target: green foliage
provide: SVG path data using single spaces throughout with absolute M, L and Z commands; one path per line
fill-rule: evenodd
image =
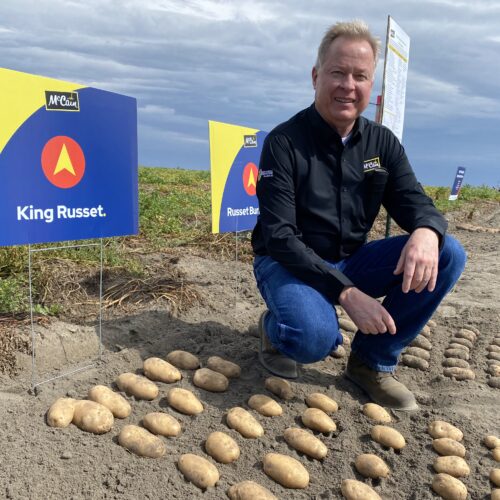
M 464 207 L 464 205 L 474 202 L 487 200 L 500 202 L 500 191 L 484 185 L 478 187 L 465 184 L 461 188 L 458 199 L 453 201 L 448 200 L 451 190 L 450 188 L 444 187 L 425 187 L 425 191 L 432 199 L 438 208 L 443 212 L 457 210 Z
M 29 300 L 27 284 L 22 275 L 15 275 L 4 278 L 0 278 L 0 313 L 14 314 L 15 313 L 26 312 L 29 308 Z

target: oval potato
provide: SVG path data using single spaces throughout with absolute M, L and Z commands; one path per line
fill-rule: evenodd
M 457 380 L 475 380 L 475 374 L 473 370 L 457 367 L 448 367 L 443 369 L 443 374 L 448 377 L 453 378 Z
M 440 473 L 435 475 L 432 482 L 432 489 L 445 500 L 466 500 L 468 492 L 466 486 L 459 480 L 454 477 L 444 473 Z
M 494 388 L 500 389 L 500 377 L 491 377 L 488 381 L 488 385 Z
M 236 484 L 230 487 L 227 493 L 230 500 L 279 500 L 271 492 L 262 486 L 255 482 L 247 480 Z
M 443 456 L 457 456 L 463 458 L 465 457 L 466 451 L 465 447 L 457 441 L 450 438 L 437 438 L 432 441 L 432 446 L 436 452 Z
M 292 448 L 313 458 L 320 460 L 327 456 L 328 450 L 325 444 L 311 433 L 303 429 L 295 428 L 287 428 L 284 432 L 284 437 L 286 441 Z
M 493 360 L 500 361 L 500 353 L 496 352 L 489 352 L 487 356 L 488 359 Z
M 342 345 L 339 344 L 334 351 L 333 349 L 329 354 L 331 357 L 336 358 L 338 359 L 343 358 L 347 355 L 347 353 L 345 349 Z
M 143 369 L 145 376 L 151 380 L 167 383 L 173 383 L 181 380 L 182 376 L 181 372 L 169 362 L 157 357 L 152 357 L 145 360 L 143 364 Z
M 306 488 L 309 483 L 309 473 L 299 461 L 289 456 L 275 453 L 267 453 L 263 460 L 263 467 L 266 474 L 281 485 L 287 488 L 300 489 Z
M 346 318 L 338 318 L 339 327 L 344 330 L 347 331 L 354 333 L 357 332 L 358 329 L 354 322 Z
M 490 471 L 489 478 L 492 483 L 497 486 L 500 487 L 500 470 L 499 468 L 495 468 Z
M 118 440 L 119 444 L 131 452 L 137 455 L 152 458 L 160 458 L 165 454 L 166 450 L 165 444 L 162 440 L 145 429 L 141 427 L 133 425 L 125 425 L 120 432 L 118 436 Z
M 306 397 L 305 401 L 308 406 L 313 408 L 317 408 L 327 413 L 334 413 L 338 410 L 338 406 L 337 402 L 326 395 L 321 393 L 311 393 Z
M 500 377 L 500 365 L 490 365 L 488 369 L 488 372 L 491 376 L 496 378 Z
M 287 400 L 291 399 L 293 396 L 293 392 L 291 384 L 287 381 L 283 379 L 276 377 L 268 377 L 265 381 L 265 388 L 282 399 Z
M 218 372 L 222 374 L 228 378 L 236 378 L 240 377 L 241 373 L 241 369 L 239 365 L 228 360 L 222 358 L 218 356 L 210 356 L 207 361 L 207 367 L 212 370 Z
M 460 338 L 464 338 L 468 340 L 473 343 L 475 342 L 477 337 L 475 333 L 470 330 L 466 329 L 462 329 L 454 335 L 456 336 L 454 337 Z
M 366 477 L 375 479 L 380 478 L 384 478 L 388 477 L 390 471 L 388 466 L 381 458 L 376 455 L 372 454 L 363 454 L 356 457 L 355 462 L 355 466 L 359 473 Z
M 283 410 L 281 406 L 274 400 L 268 396 L 260 394 L 256 394 L 251 396 L 248 401 L 249 407 L 253 409 L 263 416 L 278 416 L 282 414 Z
M 383 425 L 374 425 L 371 430 L 371 436 L 375 441 L 384 446 L 399 450 L 405 447 L 406 443 L 404 438 L 396 429 Z
M 492 344 L 488 346 L 486 348 L 488 352 L 496 352 L 500 353 L 500 346 L 499 346 Z
M 69 426 L 73 419 L 76 400 L 71 398 L 59 398 L 52 404 L 47 413 L 46 419 L 49 426 L 54 427 L 60 428 L 64 428 Z
M 217 467 L 203 457 L 193 454 L 184 454 L 179 458 L 178 465 L 180 470 L 186 478 L 186 479 L 194 484 L 201 489 L 205 489 L 209 487 L 215 486 L 219 479 L 219 473 Z
M 468 465 L 464 459 L 458 456 L 439 456 L 434 461 L 433 466 L 437 473 L 445 473 L 454 477 L 464 477 L 470 475 L 470 469 Z
M 335 422 L 323 411 L 318 408 L 307 408 L 303 413 L 301 419 L 304 425 L 310 429 L 323 433 L 335 432 L 337 428 Z
M 171 352 L 166 356 L 166 360 L 170 363 L 176 367 L 181 369 L 192 370 L 199 368 L 200 364 L 199 358 L 191 353 L 181 350 L 176 350 Z
M 411 368 L 419 369 L 423 371 L 428 370 L 429 366 L 429 365 L 428 361 L 419 357 L 408 354 L 403 354 L 401 358 L 403 363 L 407 366 Z
M 382 500 L 380 496 L 369 486 L 363 482 L 351 479 L 347 479 L 342 481 L 341 486 L 341 490 L 344 497 L 348 500 Z
M 463 360 L 455 358 L 445 358 L 442 363 L 443 368 L 444 367 L 456 367 L 461 368 L 468 369 L 470 368 L 470 364 L 465 360 Z
M 424 326 L 420 332 L 420 336 L 421 335 L 428 339 L 431 337 L 431 330 L 428 324 Z
M 363 414 L 372 420 L 378 422 L 387 423 L 391 423 L 391 417 L 389 413 L 381 406 L 375 403 L 367 403 L 363 405 L 362 410 Z
M 451 343 L 460 344 L 469 348 L 469 350 L 473 348 L 473 344 L 471 341 L 464 338 L 456 337 L 454 337 L 450 339 L 450 341 Z
M 419 335 L 409 344 L 413 347 L 418 347 L 426 350 L 429 351 L 432 349 L 432 344 L 426 337 Z
M 430 358 L 430 353 L 428 350 L 418 347 L 410 347 L 406 349 L 405 353 L 425 360 L 428 361 Z
M 177 437 L 181 432 L 181 425 L 174 417 L 166 413 L 160 412 L 152 412 L 144 415 L 142 422 L 145 428 L 149 430 L 152 434 L 161 435 L 167 437 Z
M 90 389 L 88 393 L 88 399 L 101 404 L 106 407 L 112 412 L 114 417 L 122 419 L 128 417 L 131 412 L 131 406 L 128 401 L 119 394 L 110 389 L 108 386 L 98 385 Z
M 484 437 L 483 442 L 488 448 L 492 449 L 498 447 L 500 447 L 500 438 L 497 437 L 493 435 L 488 435 Z
M 186 389 L 178 388 L 171 388 L 167 394 L 167 400 L 170 406 L 182 413 L 189 415 L 195 415 L 201 413 L 204 409 L 202 404 L 194 394 L 190 391 Z
M 145 377 L 131 373 L 123 373 L 117 378 L 116 383 L 119 389 L 129 395 L 136 397 L 137 399 L 152 400 L 158 396 L 159 390 L 157 386 L 151 381 Z
M 208 454 L 217 461 L 225 464 L 233 462 L 239 458 L 240 454 L 240 450 L 236 441 L 228 435 L 222 432 L 212 432 L 208 437 L 205 443 L 205 448 Z
M 208 368 L 199 368 L 195 373 L 193 377 L 193 384 L 205 390 L 212 392 L 223 392 L 227 390 L 229 383 L 228 378 L 221 373 L 212 370 Z
M 495 461 L 500 462 L 500 447 L 497 447 L 492 450 L 492 456 Z
M 114 419 L 112 412 L 104 406 L 96 402 L 88 400 L 80 400 L 75 403 L 73 419 L 72 421 L 76 426 L 82 430 L 96 434 L 101 434 L 106 433 L 113 427 Z
M 264 434 L 264 430 L 260 423 L 247 411 L 240 407 L 234 407 L 229 410 L 226 416 L 226 420 L 229 427 L 237 431 L 245 438 L 256 438 L 260 437 Z
M 500 488 L 496 489 L 493 489 L 491 493 L 491 499 L 489 500 L 500 500 Z
M 431 328 L 436 328 L 437 326 L 437 325 L 436 321 L 435 321 L 431 319 L 429 321 L 428 319 L 427 325 Z
M 449 349 L 449 348 L 444 351 L 444 357 L 449 358 L 456 358 L 464 360 L 469 360 L 469 353 L 464 350 L 460 349 Z
M 448 422 L 437 420 L 430 423 L 428 427 L 428 433 L 434 438 L 438 438 L 447 437 L 456 441 L 461 441 L 463 438 L 463 433 L 458 428 Z

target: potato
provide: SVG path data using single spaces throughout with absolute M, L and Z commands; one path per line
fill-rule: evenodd
M 223 392 L 227 390 L 229 384 L 229 380 L 221 373 L 212 370 L 208 368 L 199 368 L 195 373 L 193 377 L 193 384 L 205 390 L 212 392 Z
M 80 400 L 75 403 L 74 409 L 74 413 L 72 422 L 80 429 L 89 432 L 100 434 L 106 433 L 111 429 L 114 422 L 114 418 L 112 412 L 103 405 L 93 401 L 87 400 Z
M 493 377 L 488 380 L 488 385 L 494 388 L 500 389 L 500 377 Z
M 287 488 L 301 489 L 307 487 L 309 483 L 309 474 L 303 465 L 298 461 L 290 456 L 274 453 L 269 453 L 264 456 L 263 463 L 264 472 L 270 477 L 283 486 Z
M 64 428 L 69 426 L 73 419 L 76 400 L 71 398 L 59 398 L 52 404 L 47 413 L 46 419 L 49 426 L 53 427 Z
M 449 438 L 443 438 L 433 439 L 432 445 L 435 451 L 441 455 L 446 456 L 456 456 L 464 458 L 466 453 L 465 447 L 459 442 Z
M 371 437 L 377 442 L 384 446 L 399 450 L 405 447 L 406 443 L 404 438 L 397 430 L 387 426 L 381 425 L 374 425 L 371 430 Z
M 500 470 L 499 468 L 495 468 L 490 471 L 489 478 L 492 483 L 496 486 L 500 487 Z
M 349 347 L 351 345 L 351 341 L 350 337 L 346 334 L 342 332 L 340 332 L 343 339 L 343 343 L 344 347 Z
M 500 365 L 490 365 L 488 369 L 488 372 L 492 377 L 496 378 L 500 377 Z
M 483 442 L 488 448 L 492 449 L 498 447 L 500 447 L 500 438 L 497 437 L 493 435 L 488 435 L 484 437 Z
M 431 337 L 431 330 L 429 326 L 427 325 L 425 325 L 420 332 L 420 336 L 421 335 L 428 339 Z
M 495 461 L 500 462 L 500 447 L 497 447 L 492 450 L 492 456 Z
M 496 337 L 492 340 L 491 344 L 493 345 L 500 346 L 500 337 Z
M 282 414 L 283 410 L 281 406 L 275 401 L 271 398 L 265 395 L 260 394 L 256 394 L 251 396 L 248 401 L 249 406 L 260 414 L 264 416 L 278 416 Z
M 464 459 L 458 456 L 439 456 L 434 461 L 433 466 L 437 473 L 445 473 L 450 475 L 454 477 L 464 477 L 470 475 L 470 469 L 468 465 Z
M 228 378 L 236 378 L 240 377 L 241 373 L 241 369 L 239 365 L 230 361 L 224 359 L 218 356 L 210 356 L 207 361 L 207 367 L 212 370 L 218 372 L 222 374 Z
M 304 425 L 309 428 L 316 431 L 323 433 L 327 433 L 331 432 L 336 431 L 337 428 L 335 422 L 323 411 L 317 408 L 309 408 L 304 411 L 301 418 Z
M 469 353 L 461 349 L 446 349 L 444 352 L 444 357 L 449 358 L 456 358 L 464 360 L 469 360 Z
M 144 427 L 154 434 L 169 437 L 173 437 L 178 436 L 181 432 L 181 425 L 174 417 L 166 413 L 160 412 L 153 412 L 145 415 L 142 420 Z
M 444 421 L 437 420 L 430 423 L 428 427 L 428 433 L 434 438 L 438 438 L 447 437 L 456 441 L 461 441 L 463 438 L 463 433 L 456 427 L 449 423 Z
M 442 363 L 443 368 L 444 367 L 456 367 L 460 368 L 469 369 L 470 365 L 467 361 L 455 358 L 445 358 Z
M 344 358 L 346 355 L 347 354 L 345 349 L 342 345 L 338 345 L 335 350 L 332 351 L 328 354 L 332 357 L 337 359 Z
M 429 364 L 426 360 L 419 357 L 408 354 L 403 354 L 401 359 L 402 359 L 403 364 L 407 366 L 425 371 L 429 368 Z
M 436 321 L 435 321 L 431 319 L 429 321 L 428 319 L 427 325 L 431 328 L 436 328 L 437 326 L 437 325 Z
M 445 500 L 467 500 L 467 488 L 461 481 L 450 475 L 445 473 L 440 473 L 435 475 L 432 482 L 432 489 Z
M 477 335 L 475 336 L 479 336 L 480 334 L 480 330 L 476 327 L 472 325 L 465 325 L 465 329 L 469 329 L 467 330 L 471 331 Z
M 192 370 L 199 368 L 200 364 L 198 357 L 188 352 L 181 350 L 176 350 L 171 352 L 166 356 L 166 360 L 170 363 L 176 367 L 181 369 Z
M 287 381 L 283 379 L 276 377 L 268 377 L 265 381 L 265 388 L 282 399 L 287 400 L 291 399 L 293 396 L 293 392 L 291 384 Z
M 145 360 L 143 366 L 144 375 L 151 380 L 167 383 L 172 383 L 181 380 L 182 376 L 181 372 L 174 366 L 170 363 L 158 357 L 152 357 Z
M 450 342 L 449 346 L 448 344 L 448 349 L 461 349 L 465 351 L 470 354 L 470 351 L 468 347 L 462 344 L 454 342 Z
M 473 342 L 464 338 L 457 337 L 453 337 L 450 341 L 451 343 L 460 344 L 469 348 L 469 350 L 473 348 Z
M 312 393 L 307 396 L 305 400 L 306 404 L 310 407 L 314 408 L 318 408 L 326 413 L 333 413 L 338 410 L 338 406 L 337 402 L 326 395 L 321 393 Z
M 475 380 L 475 374 L 472 370 L 463 368 L 455 367 L 447 367 L 449 368 L 444 368 L 443 373 L 445 376 L 459 380 Z
M 493 489 L 491 493 L 491 500 L 500 500 L 500 489 Z
M 363 454 L 356 457 L 355 462 L 355 466 L 358 472 L 364 476 L 375 479 L 380 478 L 386 478 L 389 474 L 389 468 L 385 462 L 379 457 L 373 454 Z
M 133 425 L 125 425 L 120 432 L 118 436 L 118 440 L 119 444 L 131 452 L 137 455 L 152 458 L 160 458 L 165 454 L 166 450 L 164 442 L 158 437 L 152 434 L 147 430 L 141 427 Z
M 487 356 L 488 359 L 500 361 L 500 353 L 496 352 L 489 352 Z
M 227 493 L 230 500 L 279 500 L 271 492 L 257 483 L 247 480 L 236 484 L 230 487 Z
M 284 432 L 284 438 L 289 445 L 296 450 L 318 460 L 322 459 L 327 455 L 328 451 L 326 445 L 311 433 L 303 429 L 295 428 L 287 428 Z
M 460 338 L 464 338 L 468 340 L 473 343 L 475 342 L 477 337 L 475 333 L 473 331 L 466 329 L 461 329 L 457 334 L 456 332 L 455 337 Z
M 350 320 L 346 318 L 340 318 L 338 319 L 339 327 L 344 330 L 355 333 L 358 329 L 356 325 Z
M 261 437 L 264 433 L 264 429 L 256 419 L 246 410 L 240 407 L 234 407 L 227 412 L 226 421 L 229 427 L 240 433 L 243 437 L 250 438 L 256 438 Z
M 347 479 L 342 481 L 341 486 L 341 491 L 344 497 L 348 500 L 382 500 L 381 498 L 371 487 L 364 483 L 356 480 L 351 479 Z
M 122 419 L 128 417 L 131 412 L 131 406 L 128 401 L 119 394 L 107 387 L 102 385 L 97 385 L 90 389 L 88 393 L 88 399 L 101 404 L 106 407 L 112 412 L 114 417 Z
M 419 335 L 412 341 L 410 345 L 413 347 L 416 347 L 424 349 L 428 351 L 432 350 L 432 345 L 430 341 L 426 338 L 420 335 Z
M 419 347 L 410 347 L 406 349 L 405 354 L 411 355 L 423 359 L 427 361 L 430 359 L 430 353 L 429 351 Z
M 217 467 L 203 457 L 192 454 L 182 454 L 178 461 L 178 467 L 187 480 L 191 482 L 201 489 L 205 489 L 209 487 L 215 486 L 219 479 L 219 473 Z
M 491 344 L 493 345 L 486 346 L 488 347 L 486 348 L 488 352 L 495 352 L 500 353 L 500 346 L 495 345 Z
M 167 400 L 170 406 L 182 413 L 189 415 L 195 415 L 201 413 L 204 409 L 202 404 L 194 394 L 190 391 L 185 389 L 179 388 L 171 388 L 167 394 Z
M 363 405 L 362 411 L 364 415 L 376 422 L 389 423 L 391 422 L 391 417 L 389 413 L 381 406 L 377 404 L 373 403 L 367 403 Z
M 240 455 L 240 450 L 238 445 L 234 439 L 228 435 L 222 432 L 212 432 L 208 437 L 205 443 L 205 449 L 209 455 L 219 462 L 225 464 L 230 463 L 238 459 Z
M 145 377 L 131 373 L 123 373 L 117 378 L 116 383 L 119 389 L 132 396 L 136 397 L 137 399 L 152 400 L 158 396 L 159 390 L 157 386 L 151 381 Z

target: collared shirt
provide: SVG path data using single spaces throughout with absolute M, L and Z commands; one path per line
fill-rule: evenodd
M 390 130 L 363 117 L 358 118 L 348 141 L 344 146 L 338 133 L 323 120 L 313 104 L 270 132 L 266 138 L 261 155 L 257 186 L 260 214 L 252 235 L 252 245 L 255 254 L 271 256 L 299 279 L 313 287 L 336 303 L 343 288 L 354 284 L 340 271 L 334 270 L 324 261 L 337 261 L 352 255 L 365 241 L 382 204 L 401 228 L 410 233 L 421 226 L 435 230 L 443 241 L 447 223 L 417 181 L 402 146 Z

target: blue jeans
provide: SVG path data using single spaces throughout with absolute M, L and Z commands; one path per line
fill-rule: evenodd
M 395 277 L 393 273 L 408 236 L 398 236 L 367 243 L 346 259 L 328 264 L 344 273 L 360 290 L 374 298 L 384 297 L 383 304 L 395 321 L 397 331 L 395 335 L 388 334 L 370 335 L 357 332 L 352 343 L 352 352 L 373 370 L 390 372 L 395 369 L 400 353 L 419 333 L 445 296 L 453 287 L 465 267 L 466 255 L 460 243 L 447 234 L 439 258 L 439 270 L 436 286 L 433 292 L 429 291 L 402 293 L 402 274 Z M 254 272 L 259 290 L 270 312 L 265 319 L 265 329 L 272 344 L 284 354 L 301 363 L 312 363 L 323 359 L 342 342 L 335 309 L 326 297 L 291 274 L 280 264 L 268 256 L 256 256 L 254 262 Z

